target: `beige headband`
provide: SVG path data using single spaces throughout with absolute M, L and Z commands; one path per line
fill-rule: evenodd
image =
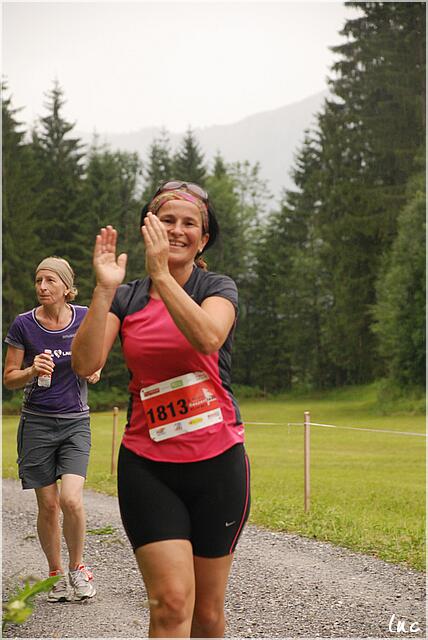
M 36 273 L 42 269 L 46 269 L 55 272 L 60 278 L 64 283 L 71 293 L 77 294 L 77 290 L 74 286 L 74 273 L 71 267 L 68 262 L 64 259 L 56 257 L 49 257 L 42 260 L 36 269 Z

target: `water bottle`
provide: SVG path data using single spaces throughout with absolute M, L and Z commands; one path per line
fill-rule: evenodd
M 38 385 L 39 387 L 48 388 L 51 386 L 51 374 L 47 375 L 44 375 L 38 376 Z M 49 349 L 45 349 L 43 353 L 51 355 L 52 351 Z

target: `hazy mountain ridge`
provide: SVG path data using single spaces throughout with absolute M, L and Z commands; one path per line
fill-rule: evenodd
M 316 125 L 316 116 L 322 106 L 328 91 L 324 91 L 313 95 L 305 99 L 277 109 L 256 113 L 234 123 L 192 129 L 209 163 L 219 150 L 227 162 L 243 161 L 247 160 L 253 163 L 260 162 L 261 176 L 268 181 L 268 186 L 275 197 L 279 196 L 283 188 L 291 188 L 294 184 L 289 174 L 293 166 L 295 155 L 303 142 L 305 129 Z M 154 138 L 160 135 L 162 127 L 147 127 L 134 132 L 119 134 L 99 133 L 99 143 L 106 143 L 115 149 L 137 152 L 143 161 L 147 156 L 148 150 Z M 184 133 L 169 133 L 172 151 L 176 150 L 182 139 Z M 93 134 L 78 132 L 79 137 L 88 144 L 92 141 Z

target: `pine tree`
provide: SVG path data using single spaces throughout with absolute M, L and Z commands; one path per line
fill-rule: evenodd
M 85 224 L 81 227 L 79 235 L 82 248 L 86 254 L 86 258 L 79 263 L 79 301 L 84 304 L 89 304 L 94 284 L 92 266 L 92 255 L 95 238 L 101 227 L 111 224 L 118 230 L 118 253 L 124 252 L 128 253 L 128 261 L 126 278 L 127 282 L 144 274 L 144 259 L 141 236 L 139 226 L 141 202 L 140 190 L 141 164 L 137 154 L 121 151 L 113 151 L 106 145 L 100 147 L 96 138 L 88 153 L 83 189 L 84 215 Z M 94 393 L 113 386 L 121 387 L 127 375 L 119 343 L 116 343 L 110 354 L 100 382 Z
M 425 138 L 425 64 L 426 6 L 424 2 L 370 2 L 366 3 L 348 2 L 347 6 L 362 9 L 365 14 L 347 22 L 341 34 L 348 38 L 346 43 L 331 49 L 342 57 L 332 68 L 337 77 L 331 84 L 334 93 L 342 103 L 349 132 L 352 127 L 361 129 L 364 140 L 362 147 L 361 187 L 370 193 L 374 190 L 383 203 L 382 210 L 377 212 L 379 232 L 383 241 L 391 243 L 395 237 L 397 216 L 405 200 L 405 191 L 408 178 L 415 172 L 415 154 Z
M 57 81 L 49 93 L 46 107 L 49 113 L 40 119 L 39 125 L 34 130 L 32 136 L 32 148 L 38 168 L 40 179 L 37 189 L 40 196 L 37 211 L 39 223 L 38 232 L 44 255 L 58 255 L 72 261 L 87 258 L 81 252 L 81 245 L 76 239 L 79 229 L 82 224 L 82 192 L 83 160 L 82 145 L 79 139 L 69 136 L 75 125 L 68 122 L 62 115 L 64 103 L 63 91 Z
M 260 174 L 261 168 L 258 162 L 252 164 L 248 161 L 239 161 L 231 164 L 228 169 L 235 183 L 235 190 L 239 199 L 240 209 L 240 222 L 247 228 L 249 233 L 258 226 L 265 217 L 272 195 L 268 188 L 267 181 L 262 178 Z
M 235 182 L 232 176 L 227 173 L 227 166 L 220 154 L 217 154 L 214 163 L 213 173 L 207 177 L 206 186 L 219 224 L 220 230 L 218 241 L 209 251 L 207 259 L 210 270 L 226 274 L 233 278 L 239 285 L 245 274 L 246 257 L 245 230 L 240 223 L 240 213 L 239 200 L 235 190 Z
M 40 253 L 37 232 L 40 224 L 35 214 L 38 200 L 34 190 L 37 179 L 37 173 L 30 147 L 25 141 L 25 132 L 16 117 L 20 110 L 13 108 L 11 96 L 6 96 L 7 86 L 3 83 L 2 90 L 3 95 L 2 106 L 2 218 L 3 242 L 3 287 L 2 291 L 3 311 L 3 335 L 5 335 L 9 326 L 16 315 L 32 307 L 36 300 L 34 290 L 34 272 Z
M 301 193 L 290 194 L 285 207 L 307 216 L 307 242 L 315 251 L 317 293 L 314 319 L 314 336 L 318 335 L 319 361 L 325 369 L 324 379 L 338 385 L 369 381 L 382 372 L 382 365 L 377 354 L 377 338 L 372 327 L 373 320 L 370 311 L 376 299 L 375 285 L 384 254 L 388 252 L 397 232 L 397 218 L 405 200 L 406 184 L 415 167 L 415 157 L 424 135 L 424 43 L 425 26 L 424 3 L 346 3 L 360 9 L 363 15 L 347 22 L 342 33 L 348 39 L 346 43 L 333 49 L 341 58 L 333 67 L 334 76 L 330 81 L 331 94 L 318 118 L 318 123 L 311 154 L 300 156 L 302 163 L 299 172 L 315 178 L 300 184 Z M 300 248 L 291 274 L 297 274 L 296 266 L 305 264 L 305 254 Z M 303 322 L 302 308 L 296 313 Z
M 147 161 L 144 164 L 143 174 L 145 182 L 145 188 L 143 194 L 143 199 L 145 203 L 152 197 L 161 182 L 168 180 L 172 177 L 172 161 L 169 137 L 167 131 L 163 129 L 159 137 L 154 139 L 149 149 Z
M 207 171 L 204 162 L 204 157 L 199 145 L 191 128 L 189 127 L 181 142 L 178 150 L 174 156 L 172 166 L 173 177 L 177 179 L 196 183 L 203 187 L 207 175 Z
M 246 371 L 245 384 L 256 385 L 266 392 L 274 392 L 292 387 L 292 369 L 290 349 L 289 310 L 284 315 L 284 299 L 287 295 L 284 285 L 290 264 L 290 256 L 284 254 L 280 239 L 283 235 L 278 223 L 278 218 L 273 214 L 267 227 L 262 230 L 257 249 L 257 260 L 254 279 L 245 298 L 244 321 L 245 340 L 243 349 L 246 363 Z
M 280 312 L 282 318 L 288 318 L 287 342 L 292 370 L 293 384 L 324 387 L 336 381 L 336 370 L 334 364 L 329 360 L 321 329 L 330 301 L 328 277 L 321 261 L 321 247 L 317 233 L 317 222 L 322 202 L 320 191 L 322 176 L 320 169 L 320 143 L 317 135 L 307 130 L 302 148 L 297 156 L 293 177 L 297 190 L 283 193 L 280 211 L 270 224 L 272 228 L 273 242 L 271 253 L 274 264 L 282 266 L 282 281 L 277 281 L 277 287 L 280 292 L 281 303 Z
M 238 382 L 248 385 L 255 384 L 255 375 L 259 368 L 259 361 L 262 356 L 254 347 L 256 338 L 257 326 L 255 315 L 259 304 L 255 290 L 257 275 L 256 271 L 257 253 L 261 235 L 261 230 L 267 207 L 267 203 L 270 198 L 266 183 L 260 176 L 260 167 L 258 163 L 253 165 L 247 161 L 230 164 L 227 169 L 231 180 L 236 201 L 236 211 L 234 223 L 239 232 L 231 253 L 238 252 L 234 259 L 238 261 L 241 275 L 236 278 L 239 290 L 239 318 L 235 340 L 234 353 L 234 377 Z M 223 170 L 220 164 L 216 171 Z M 229 233 L 234 233 L 232 228 Z
M 408 387 L 415 385 L 425 387 L 425 309 L 426 289 L 425 266 L 426 262 L 425 239 L 426 192 L 425 187 L 425 172 L 410 179 L 408 189 L 409 201 L 400 213 L 398 221 L 398 233 L 394 241 L 390 254 L 386 258 L 377 283 L 378 299 L 373 311 L 376 321 L 375 330 L 379 337 L 381 353 L 385 360 L 387 373 L 392 382 Z
M 270 213 L 265 225 L 259 230 L 260 240 L 257 246 L 256 279 L 251 290 L 253 303 L 253 334 L 252 345 L 258 359 L 254 369 L 254 382 L 267 391 L 277 391 L 297 385 L 310 385 L 325 386 L 329 373 L 324 361 L 320 332 L 320 319 L 322 304 L 321 273 L 316 243 L 314 239 L 313 223 L 319 202 L 319 180 L 317 142 L 308 132 L 303 147 L 296 159 L 296 167 L 293 175 L 297 190 L 283 193 L 279 210 Z
M 322 325 L 323 342 L 335 372 L 335 385 L 356 384 L 370 381 L 377 373 L 376 343 L 374 334 L 371 330 L 368 309 L 375 301 L 374 284 L 379 267 L 379 261 L 382 244 L 379 233 L 380 216 L 375 214 L 381 205 L 381 199 L 374 189 L 371 193 L 365 188 L 367 184 L 360 174 L 364 165 L 364 140 L 360 129 L 349 126 L 346 115 L 340 105 L 327 101 L 324 112 L 319 119 L 320 150 L 319 154 L 320 172 L 319 206 L 314 221 L 314 235 L 319 247 L 319 253 L 323 276 L 323 289 L 325 300 Z
M 82 222 L 77 235 L 86 257 L 80 261 L 79 278 L 80 301 L 87 303 L 90 297 L 93 286 L 92 263 L 92 254 L 95 238 L 101 227 L 111 225 L 119 230 L 118 251 L 129 253 L 128 272 L 127 277 L 131 280 L 130 272 L 136 270 L 135 259 L 136 249 L 139 243 L 139 223 L 141 162 L 136 153 L 113 151 L 106 145 L 98 146 L 98 140 L 95 138 L 86 159 L 85 175 L 82 187 Z
M 214 164 L 212 174 L 213 177 L 218 179 L 223 177 L 227 175 L 228 171 L 227 164 L 221 154 L 220 150 L 217 151 L 214 157 Z

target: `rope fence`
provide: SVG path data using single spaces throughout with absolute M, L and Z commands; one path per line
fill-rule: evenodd
M 373 433 L 403 436 L 422 437 L 426 438 L 428 434 L 413 432 L 397 431 L 367 427 L 354 427 L 311 422 L 309 411 L 304 411 L 304 422 L 301 423 L 297 422 L 281 423 L 271 422 L 251 422 L 245 421 L 245 425 L 266 426 L 304 426 L 304 510 L 307 514 L 310 509 L 310 497 L 311 493 L 310 480 L 310 431 L 311 427 L 317 427 L 348 430 Z M 119 411 L 118 407 L 113 407 L 113 423 L 112 442 L 111 465 L 110 472 L 112 476 L 116 470 L 116 442 Z
M 325 427 L 338 429 L 353 430 L 370 432 L 379 433 L 385 433 L 395 435 L 397 435 L 427 437 L 427 434 L 423 433 L 397 431 L 380 429 L 356 427 L 334 425 L 319 423 L 315 423 L 311 422 L 310 425 L 313 426 Z M 261 422 L 252 422 L 244 421 L 246 425 L 275 426 L 303 426 L 306 424 L 304 422 L 300 423 L 295 422 L 285 423 Z
M 304 510 L 307 514 L 310 509 L 311 488 L 310 477 L 310 456 L 311 452 L 310 443 L 310 431 L 311 427 L 317 427 L 357 431 L 364 432 L 393 435 L 404 436 L 421 437 L 426 438 L 427 434 L 423 433 L 387 430 L 385 429 L 378 429 L 370 427 L 354 427 L 311 422 L 309 411 L 304 411 L 304 422 L 275 423 L 275 422 L 244 422 L 248 425 L 265 426 L 304 426 Z

